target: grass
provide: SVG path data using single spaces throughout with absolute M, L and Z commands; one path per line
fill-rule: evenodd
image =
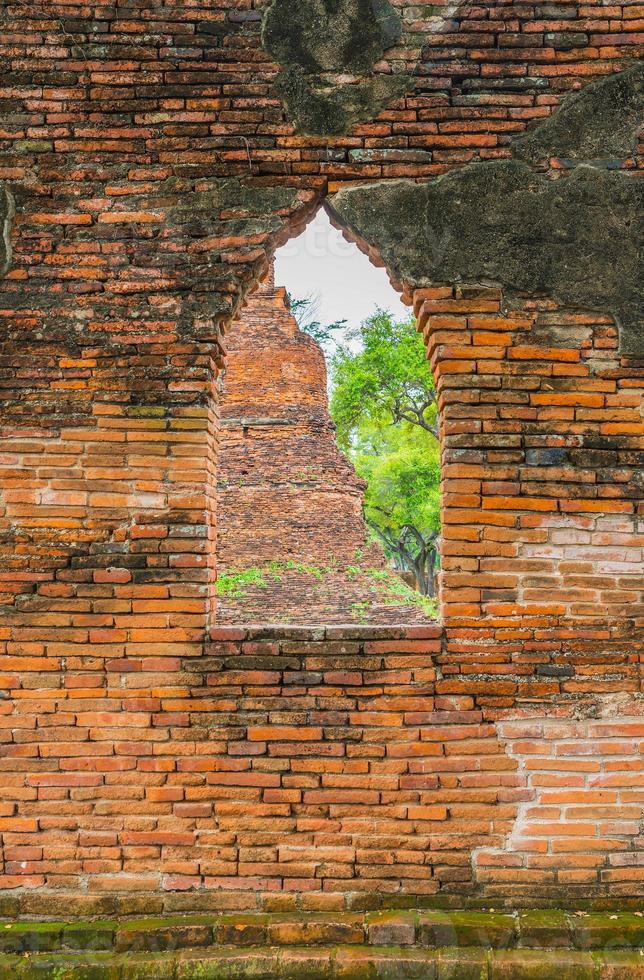
M 370 601 L 368 599 L 352 603 L 350 607 L 351 611 L 356 617 L 361 625 L 364 625 L 368 623 L 368 614 L 371 607 Z
M 274 561 L 264 568 L 253 567 L 228 574 L 219 575 L 217 581 L 217 595 L 238 598 L 245 596 L 249 587 L 267 588 L 269 583 L 266 579 L 271 578 L 275 581 L 281 581 L 283 574 L 287 571 L 295 571 L 301 574 L 311 575 L 319 581 L 326 575 L 335 570 L 333 565 L 326 568 L 296 562 L 288 559 L 285 563 Z
M 263 588 L 267 587 L 266 575 L 265 571 L 258 568 L 251 568 L 231 574 L 223 574 L 218 577 L 217 582 L 217 594 L 220 596 L 227 596 L 233 598 L 239 598 L 244 596 L 247 591 L 247 587 L 256 586 Z
M 242 598 L 253 588 L 268 588 L 270 581 L 281 581 L 286 572 L 296 572 L 303 575 L 309 575 L 321 582 L 327 575 L 344 573 L 351 580 L 363 575 L 371 581 L 369 589 L 371 595 L 351 604 L 351 610 L 363 622 L 368 622 L 368 611 L 374 603 L 389 606 L 403 605 L 420 608 L 428 618 L 435 619 L 438 614 L 438 601 L 423 596 L 405 583 L 393 570 L 368 568 L 357 564 L 341 568 L 332 560 L 329 565 L 322 567 L 288 560 L 284 562 L 273 561 L 266 567 L 254 567 L 220 575 L 217 581 L 217 595 L 231 599 Z
M 377 583 L 376 587 L 382 591 L 382 598 L 385 605 L 395 605 L 402 604 L 415 606 L 421 608 L 429 618 L 438 618 L 438 600 L 424 596 L 409 586 L 394 572 L 387 570 L 370 569 L 366 571 L 367 576 Z

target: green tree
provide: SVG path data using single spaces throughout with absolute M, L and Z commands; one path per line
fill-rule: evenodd
M 348 339 L 361 345 L 358 351 L 346 344 L 339 346 L 332 359 L 333 394 L 332 413 L 337 427 L 340 444 L 346 447 L 357 424 L 367 420 L 383 422 L 387 420 L 395 424 L 407 422 L 424 430 L 438 440 L 436 394 L 422 338 L 417 331 L 413 317 L 398 322 L 387 312 L 379 309 L 358 328 L 348 333 Z
M 339 441 L 368 485 L 365 497 L 365 517 L 399 570 L 413 573 L 419 592 L 434 597 L 440 527 L 440 466 L 438 438 L 436 395 L 422 339 L 417 333 L 414 320 L 397 321 L 388 313 L 379 310 L 348 337 L 353 343 L 339 346 L 331 360 L 332 395 L 331 414 L 336 424 Z

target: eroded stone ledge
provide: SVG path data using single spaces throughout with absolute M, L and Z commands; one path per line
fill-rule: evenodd
M 147 977 L 156 980 L 251 980 L 284 978 L 290 980 L 405 980 L 551 980 L 635 980 L 644 976 L 640 951 L 583 952 L 562 950 L 537 950 L 487 951 L 482 949 L 449 947 L 433 950 L 414 950 L 391 947 L 311 948 L 274 949 L 256 948 L 245 949 L 221 947 L 214 951 L 188 950 L 175 954 L 124 954 L 98 953 L 88 956 L 38 954 L 26 957 L 0 956 L 0 980 L 31 980 L 38 976 L 53 977 L 57 980 L 140 980 Z
M 385 909 L 368 912 L 316 912 L 203 914 L 74 921 L 0 921 L 0 954 L 58 952 L 111 951 L 116 953 L 170 951 L 193 947 L 252 946 L 279 947 L 341 945 L 355 946 L 441 948 L 445 947 L 499 949 L 567 949 L 571 950 L 644 949 L 644 915 L 641 911 L 618 912 L 590 912 L 549 909 L 501 911 L 418 909 Z

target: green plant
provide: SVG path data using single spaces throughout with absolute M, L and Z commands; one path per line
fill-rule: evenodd
M 216 585 L 217 595 L 221 597 L 240 598 L 244 596 L 250 587 L 267 588 L 269 584 L 266 577 L 270 576 L 274 581 L 280 581 L 286 571 L 295 571 L 301 574 L 308 574 L 320 581 L 325 574 L 329 574 L 333 571 L 333 567 L 323 568 L 298 562 L 291 559 L 284 562 L 274 560 L 264 567 L 252 567 L 218 575 Z
M 341 446 L 346 449 L 351 445 L 356 428 L 365 422 L 381 424 L 385 420 L 390 424 L 406 423 L 421 428 L 438 440 L 437 413 L 437 397 L 427 360 L 425 346 L 413 317 L 399 322 L 388 312 L 379 309 L 348 335 L 351 340 L 359 342 L 360 348 L 340 344 L 331 360 L 332 384 L 331 408 Z
M 350 608 L 361 624 L 366 624 L 368 621 L 367 613 L 371 607 L 369 600 L 361 600 L 363 601 L 358 601 L 351 604 Z
M 70 965 L 56 965 L 50 975 L 52 980 L 73 980 L 75 973 L 74 967 Z
M 264 572 L 258 568 L 252 568 L 233 573 L 219 575 L 216 583 L 217 593 L 220 596 L 229 596 L 235 598 L 242 597 L 245 593 L 244 586 L 256 586 L 262 588 L 266 588 L 267 584 Z
M 362 575 L 372 584 L 368 587 L 379 604 L 420 607 L 429 618 L 437 618 L 437 604 L 435 600 L 427 598 L 407 585 L 392 569 L 371 568 L 358 565 L 339 566 L 337 562 L 329 566 L 321 567 L 289 559 L 283 562 L 273 561 L 263 568 L 255 567 L 220 575 L 217 581 L 217 594 L 232 599 L 243 598 L 251 588 L 269 588 L 269 578 L 279 582 L 287 572 L 310 576 L 319 582 L 329 575 L 344 575 L 352 581 Z M 350 609 L 362 624 L 368 622 L 368 614 L 374 599 L 365 598 L 351 604 Z M 287 621 L 283 617 L 274 621 Z
M 340 345 L 331 361 L 332 390 L 331 413 L 336 425 L 339 443 L 350 457 L 359 475 L 366 480 L 365 520 L 399 570 L 413 573 L 419 592 L 428 597 L 435 596 L 440 524 L 440 461 L 438 439 L 437 399 L 423 344 L 413 319 L 398 322 L 388 313 L 379 310 L 360 325 L 353 338 L 360 341 L 360 349 Z
M 318 581 L 321 580 L 326 570 L 319 567 L 296 562 L 293 560 L 288 560 L 285 567 L 289 570 L 294 570 L 302 574 L 309 574 L 315 577 Z
M 396 605 L 401 604 L 418 607 L 430 618 L 438 618 L 438 603 L 436 599 L 425 596 L 409 586 L 397 575 L 390 571 L 372 570 L 367 574 L 376 582 L 375 587 L 381 594 L 382 601 L 386 605 Z

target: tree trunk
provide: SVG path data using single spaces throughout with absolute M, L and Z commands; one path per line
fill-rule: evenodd
M 426 540 L 416 528 L 410 525 L 406 525 L 402 528 L 398 541 L 398 550 L 406 565 L 414 572 L 418 585 L 418 591 L 423 595 L 430 598 L 434 598 L 436 594 L 435 569 L 438 555 L 437 546 L 438 533 L 432 533 Z M 416 546 L 416 551 L 407 543 L 410 537 Z
M 397 537 L 391 528 L 383 529 L 373 522 L 369 524 L 393 553 L 395 567 L 401 573 L 405 571 L 414 577 L 416 584 L 415 588 L 420 594 L 429 598 L 436 598 L 436 573 L 438 558 L 438 532 L 432 532 L 426 540 L 418 529 L 411 525 L 404 525 Z

